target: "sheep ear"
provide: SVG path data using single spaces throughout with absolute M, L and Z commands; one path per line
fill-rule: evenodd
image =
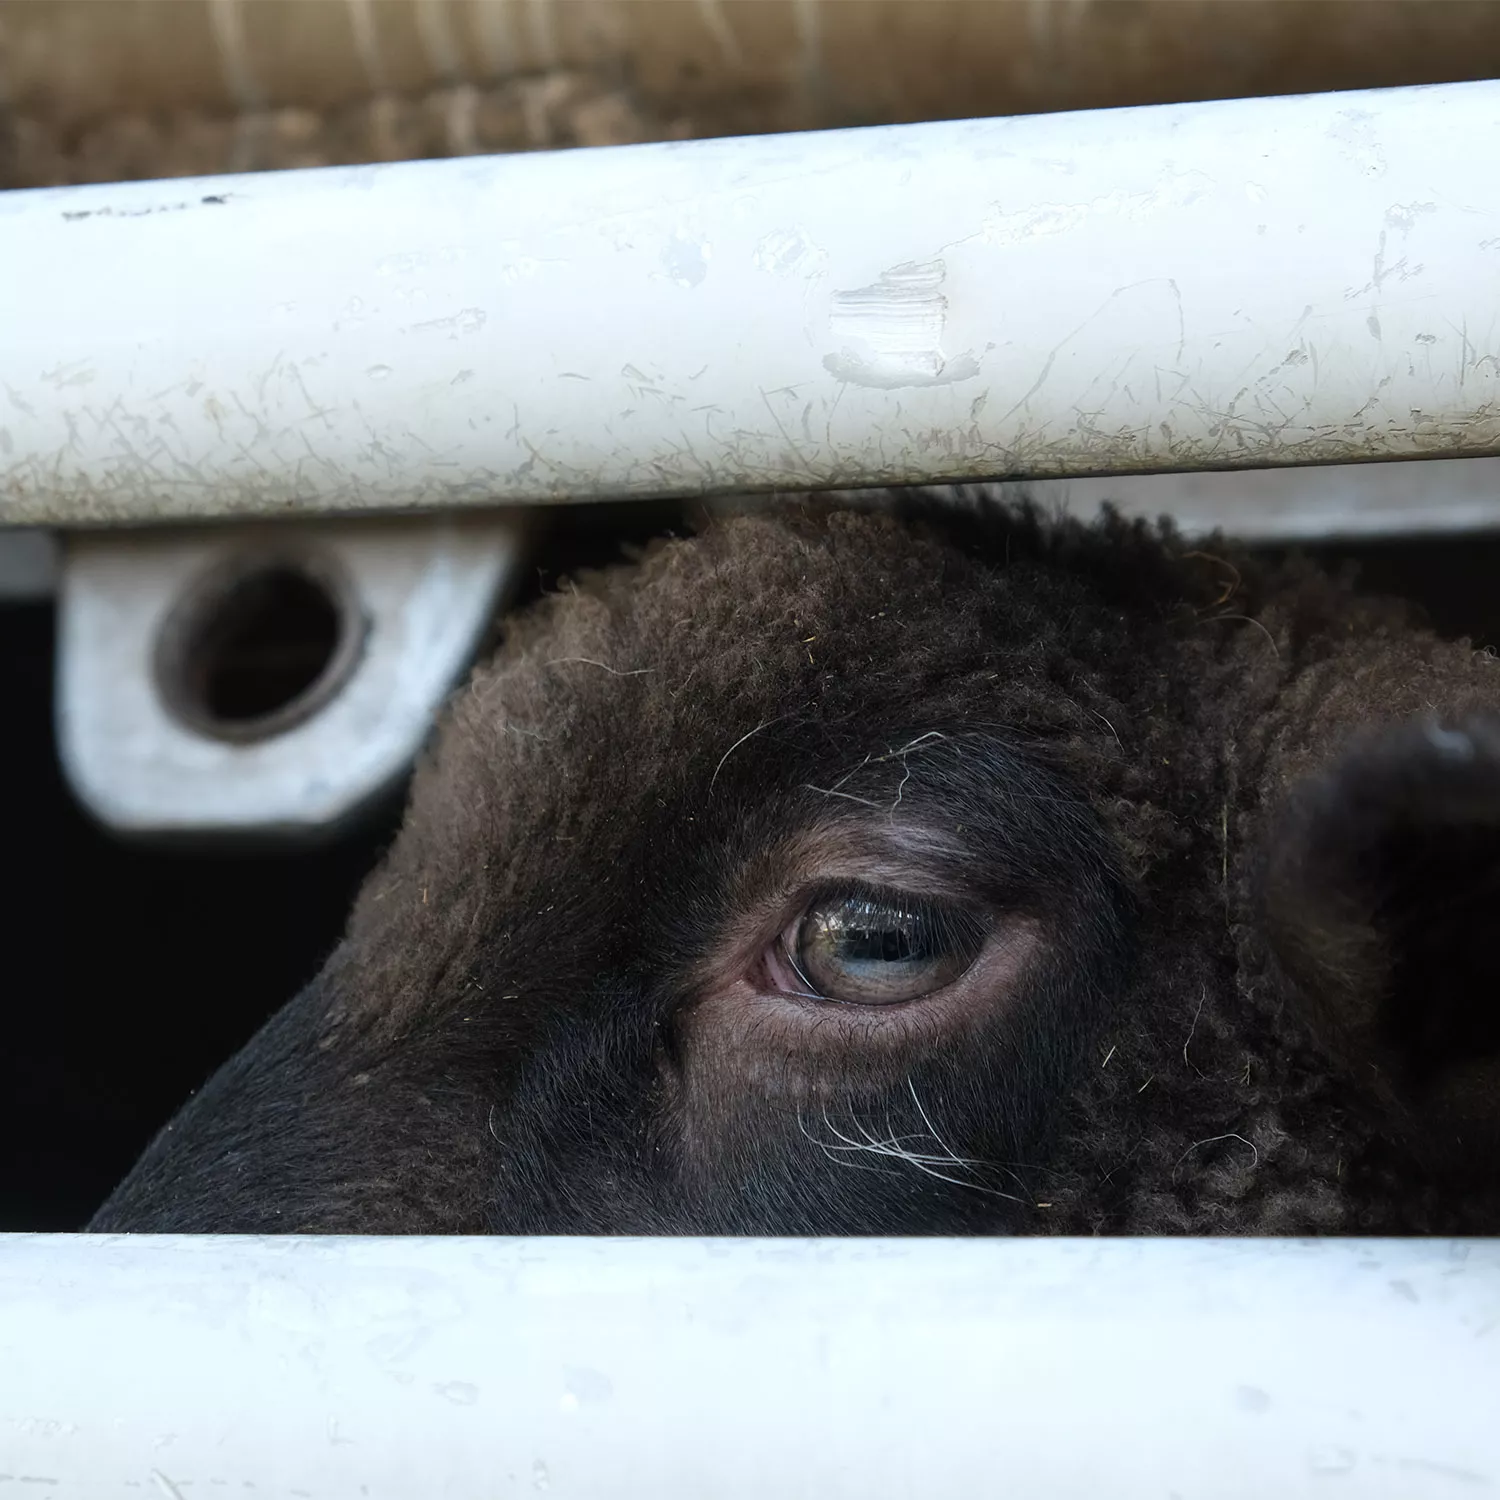
M 1263 865 L 1264 912 L 1271 946 L 1334 1055 L 1347 1058 L 1385 1091 L 1414 1104 L 1444 1098 L 1444 1112 L 1500 1123 L 1495 1064 L 1473 1068 L 1500 1052 L 1500 716 L 1484 715 L 1408 723 L 1357 737 L 1329 768 L 1296 787 L 1275 823 Z

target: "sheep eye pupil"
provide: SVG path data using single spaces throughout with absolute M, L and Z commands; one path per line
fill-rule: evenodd
M 898 963 L 926 957 L 930 941 L 919 914 L 892 908 L 883 908 L 869 901 L 849 900 L 838 911 L 818 913 L 818 932 L 846 963 Z
M 951 982 L 972 964 L 983 936 L 976 923 L 965 915 L 923 902 L 866 894 L 852 894 L 824 900 L 808 910 L 798 928 L 795 957 L 798 970 L 819 997 L 859 1004 L 888 1004 L 919 998 Z

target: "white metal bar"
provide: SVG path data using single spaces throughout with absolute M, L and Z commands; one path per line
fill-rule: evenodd
M 1152 520 L 1169 515 L 1187 537 L 1202 537 L 1217 530 L 1249 543 L 1262 545 L 1438 535 L 1500 530 L 1500 457 L 1411 461 L 1038 480 L 1017 487 L 1048 512 L 1059 511 L 1092 521 L 1106 502 L 1126 516 Z M 704 504 L 733 511 L 744 507 L 744 496 Z
M 882 1497 L 1002 1494 L 1043 1497 L 1291 1497 L 1339 1492 L 1417 1500 L 1500 1483 L 1500 1242 L 297 1240 L 16 1237 L 0 1242 L 0 1468 L 21 1494 L 206 1496 L 223 1492 L 333 1497 L 556 1496 Z
M 1500 82 L 1258 100 L 0 195 L 0 520 L 71 525 L 205 515 L 558 500 L 988 477 L 1183 470 L 1500 452 Z
M 1151 519 L 1170 514 L 1186 536 L 1200 536 L 1218 530 L 1252 543 L 1312 542 L 1500 530 L 1500 457 L 1479 459 L 1407 462 L 1040 481 L 1026 488 L 1039 503 L 1091 519 L 1106 500 L 1125 514 Z

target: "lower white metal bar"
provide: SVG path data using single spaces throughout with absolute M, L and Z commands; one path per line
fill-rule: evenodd
M 75 525 L 202 516 L 712 493 L 980 478 L 1190 470 L 1500 453 L 1500 82 L 565 152 L 0 194 L 0 522 Z
M 0 1479 L 19 1495 L 536 1496 L 884 1497 L 1005 1494 L 1029 1497 L 1145 1497 L 1447 1496 L 1500 1485 L 1500 1242 L 300 1240 L 42 1237 L 0 1239 Z
M 1254 544 L 1305 543 L 1407 536 L 1430 536 L 1500 529 L 1500 458 L 1410 462 L 1040 481 L 1026 489 L 1043 506 L 1059 507 L 1083 518 L 1093 518 L 1106 500 L 1128 515 L 1152 519 L 1169 515 L 1186 535 L 1199 537 L 1217 531 Z

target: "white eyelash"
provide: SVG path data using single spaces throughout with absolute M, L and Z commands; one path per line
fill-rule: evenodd
M 959 1156 L 939 1133 L 917 1095 L 913 1080 L 908 1076 L 908 1089 L 926 1128 L 924 1132 L 897 1134 L 888 1119 L 883 1136 L 874 1135 L 864 1123 L 856 1119 L 853 1125 L 863 1139 L 854 1139 L 840 1130 L 829 1117 L 826 1104 L 822 1111 L 822 1122 L 837 1144 L 819 1138 L 809 1131 L 799 1109 L 797 1120 L 799 1131 L 831 1160 L 841 1165 L 876 1170 L 850 1158 L 854 1155 L 868 1155 L 904 1163 L 937 1180 L 1027 1206 L 1028 1200 L 984 1184 L 938 1170 L 945 1166 L 971 1174 L 994 1170 L 989 1163 Z M 933 1140 L 941 1149 L 941 1155 L 913 1150 L 904 1142 Z

